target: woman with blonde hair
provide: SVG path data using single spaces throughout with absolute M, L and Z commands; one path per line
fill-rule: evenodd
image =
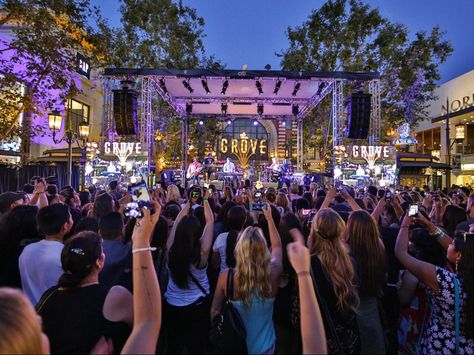
M 281 192 L 280 191 L 277 195 L 275 203 L 280 212 L 281 215 L 283 215 L 289 211 L 289 201 L 287 195 Z
M 366 211 L 362 210 L 358 210 L 351 213 L 348 220 L 346 231 L 346 241 L 357 264 L 358 276 L 358 293 L 360 302 L 357 313 L 362 353 L 367 354 L 371 353 L 378 354 L 385 353 L 384 332 L 381 319 L 378 310 L 378 301 L 382 295 L 386 272 L 385 253 L 385 249 L 379 233 L 377 224 L 374 218 Z
M 355 272 L 352 259 L 349 255 L 348 249 L 343 241 L 345 229 L 345 223 L 338 213 L 331 209 L 322 208 L 315 216 L 311 224 L 308 246 L 312 255 L 311 268 L 321 297 L 320 302 L 326 304 L 331 319 L 325 319 L 326 333 L 328 337 L 328 353 L 338 353 L 341 347 L 345 354 L 354 354 L 360 352 L 360 342 L 355 310 L 356 311 L 359 301 L 355 284 Z M 329 332 L 328 322 L 332 322 L 336 330 L 337 339 Z
M 249 354 L 272 354 L 275 349 L 276 336 L 272 318 L 274 301 L 278 288 L 279 280 L 282 269 L 282 247 L 280 238 L 271 214 L 270 204 L 266 204 L 262 211 L 268 223 L 271 245 L 271 253 L 269 250 L 261 229 L 255 226 L 246 228 L 240 235 L 235 249 L 236 261 L 236 269 L 234 274 L 233 269 L 227 269 L 220 274 L 213 300 L 211 311 L 211 320 L 219 314 L 225 297 L 229 297 L 240 315 L 247 332 L 246 342 Z M 232 277 L 233 287 L 233 295 L 226 295 L 227 277 Z
M 9 288 L 0 288 L 0 354 L 49 354 L 49 343 L 48 339 L 41 329 L 40 319 L 29 301 L 20 290 Z
M 174 201 L 180 205 L 181 201 L 180 191 L 179 190 L 177 186 L 172 184 L 167 187 L 166 203 L 171 202 L 169 201 Z

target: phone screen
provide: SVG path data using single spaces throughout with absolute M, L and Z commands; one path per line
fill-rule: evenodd
M 410 204 L 409 211 L 408 215 L 411 216 L 417 216 L 418 214 L 418 205 L 416 204 L 412 204 L 411 206 Z
M 144 182 L 139 182 L 141 183 L 132 184 L 128 186 L 128 191 L 130 192 L 133 201 L 138 201 L 140 200 L 145 201 L 149 201 L 150 199 L 146 183 Z
M 302 215 L 305 216 L 309 215 L 311 213 L 311 209 L 302 209 Z

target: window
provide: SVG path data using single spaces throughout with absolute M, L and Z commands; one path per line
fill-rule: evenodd
M 89 123 L 89 117 L 90 107 L 87 105 L 69 98 L 67 101 L 66 113 L 67 111 L 67 129 L 72 130 L 79 133 L 78 126 L 83 120 Z

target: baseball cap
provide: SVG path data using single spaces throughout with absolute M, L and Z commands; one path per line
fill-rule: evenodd
M 9 209 L 10 205 L 16 201 L 17 201 L 24 198 L 24 193 L 12 192 L 5 192 L 1 194 L 0 195 L 0 212 L 4 213 L 5 212 Z

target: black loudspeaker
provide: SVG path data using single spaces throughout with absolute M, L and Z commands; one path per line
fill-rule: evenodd
M 348 105 L 348 116 L 346 130 L 346 134 L 347 138 L 358 139 L 365 139 L 367 138 L 370 125 L 371 99 L 371 94 L 367 94 L 361 92 L 352 94 Z
M 136 135 L 138 130 L 137 109 L 137 94 L 135 91 L 124 88 L 120 90 L 113 90 L 113 113 L 115 122 L 116 130 L 119 135 Z

